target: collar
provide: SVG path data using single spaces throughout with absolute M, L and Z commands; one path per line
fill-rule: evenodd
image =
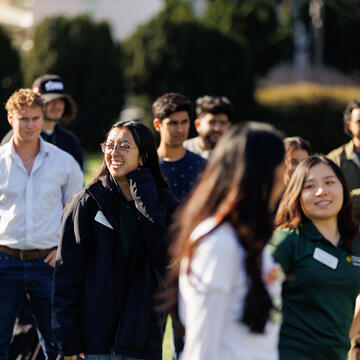
M 124 195 L 118 183 L 115 178 L 111 175 L 110 176 L 110 177 L 112 181 L 115 186 L 117 193 L 120 194 L 121 199 L 124 201 L 128 203 L 129 202 Z
M 355 148 L 353 140 L 350 140 L 346 145 L 345 143 L 344 149 L 346 157 L 349 160 L 353 160 L 355 156 L 356 157 L 357 157 L 355 152 Z
M 356 156 L 354 149 L 354 145 L 353 140 L 350 140 L 349 142 L 345 144 L 344 148 L 345 154 L 347 159 L 350 160 L 352 159 L 355 154 Z
M 311 241 L 322 240 L 329 241 L 324 238 L 324 237 L 318 230 L 309 218 L 304 217 L 304 219 L 301 226 L 301 229 L 305 237 Z M 343 238 L 340 234 L 340 239 L 338 244 L 337 247 L 342 247 L 342 246 L 344 242 Z
M 111 174 L 110 176 L 112 181 L 115 185 L 116 189 L 119 194 L 122 194 L 122 192 L 119 185 L 116 180 Z
M 39 136 L 40 144 L 40 148 L 39 153 L 43 155 L 48 155 L 49 151 L 50 144 L 44 140 L 43 140 L 41 136 Z
M 305 217 L 304 216 L 304 220 L 302 222 L 301 229 L 306 238 L 307 238 L 310 240 L 317 240 L 322 239 L 324 238 L 322 234 L 320 233 L 312 222 L 312 221 Z
M 347 160 L 352 161 L 360 168 L 360 162 L 359 158 L 356 153 L 354 144 L 353 140 L 350 140 L 346 145 L 345 143 L 344 149 L 345 155 Z
M 13 141 L 14 136 L 12 136 L 9 141 L 5 144 L 3 146 L 4 151 L 3 152 L 4 156 L 10 156 L 14 158 L 14 157 L 16 153 Z M 39 138 L 40 142 L 39 153 L 40 154 L 44 156 L 48 155 L 49 151 L 49 144 L 42 139 L 40 135 Z
M 6 144 L 2 145 L 3 153 L 3 155 L 4 157 L 8 157 L 16 153 L 13 144 L 13 137 L 12 135 L 10 139 Z
M 113 180 L 112 179 L 112 175 L 111 177 L 110 173 L 107 173 L 101 176 L 100 176 L 99 180 L 103 186 L 107 189 L 111 191 L 117 191 L 116 185 L 115 184 Z

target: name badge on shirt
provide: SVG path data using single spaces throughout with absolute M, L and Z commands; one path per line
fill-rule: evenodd
M 107 227 L 111 229 L 113 229 L 112 225 L 109 222 L 106 218 L 102 211 L 99 210 L 96 215 L 94 219 L 98 222 Z
M 316 248 L 314 252 L 313 257 L 314 259 L 329 267 L 333 269 L 336 269 L 338 264 L 338 258 L 337 258 L 334 256 L 319 248 Z

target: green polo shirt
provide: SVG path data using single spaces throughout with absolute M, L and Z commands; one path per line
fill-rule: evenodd
M 112 176 L 112 179 L 116 185 L 117 191 L 120 195 L 119 208 L 119 219 L 118 217 L 120 231 L 120 235 L 122 243 L 125 259 L 128 262 L 130 255 L 135 239 L 137 239 L 139 232 L 139 217 L 136 210 L 135 206 L 134 201 L 127 201 L 122 192 L 116 180 Z
M 276 232 L 270 242 L 270 247 L 273 247 L 275 260 L 280 263 L 287 277 L 283 287 L 283 323 L 281 328 L 279 348 L 281 360 L 345 360 L 350 346 L 348 335 L 352 322 L 356 298 L 360 290 L 360 246 L 359 239 L 353 246 L 352 254 L 347 253 L 343 247 L 343 240 L 341 238 L 337 247 L 323 237 L 310 220 L 305 220 L 302 226 L 297 228 L 285 229 Z

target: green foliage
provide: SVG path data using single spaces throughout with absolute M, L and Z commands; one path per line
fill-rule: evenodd
M 360 33 L 359 29 L 360 19 L 360 0 L 327 0 L 325 12 L 324 55 L 326 62 L 347 72 L 352 72 L 357 71 L 360 79 L 360 49 L 359 45 L 360 41 Z
M 350 140 L 344 133 L 343 128 L 343 112 L 347 104 L 351 101 L 360 97 L 360 87 L 324 86 L 306 83 L 300 84 L 275 86 L 256 90 L 256 98 L 260 106 L 260 110 L 257 116 L 258 120 L 268 121 L 284 132 L 285 136 L 301 136 L 311 142 L 314 151 L 326 154 L 331 150 Z
M 0 62 L 0 115 L 1 123 L 0 127 L 1 131 L 0 130 L 1 138 L 8 130 L 9 126 L 7 121 L 6 112 L 4 108 L 5 103 L 12 93 L 22 85 L 22 78 L 20 62 L 20 57 L 18 52 L 12 45 L 9 37 L 7 33 L 0 26 L 0 47 L 1 51 Z
M 191 4 L 191 0 L 166 0 L 164 1 L 165 5 L 164 9 L 162 13 L 169 21 L 174 21 L 176 22 L 190 20 L 188 21 L 196 20 L 196 18 L 192 11 Z
M 240 43 L 247 47 L 251 55 L 253 70 L 254 74 L 260 75 L 265 73 L 273 65 L 280 60 L 283 53 L 285 44 L 289 41 L 291 29 L 289 17 L 285 12 L 281 13 L 283 17 L 277 15 L 275 0 L 209 0 L 207 10 L 204 19 L 205 23 L 218 29 Z
M 231 38 L 214 29 L 210 29 L 199 22 L 189 20 L 173 21 L 166 10 L 146 24 L 139 27 L 135 32 L 124 44 L 124 50 L 126 54 L 125 73 L 127 88 L 130 94 L 148 98 L 150 103 L 162 94 L 168 92 L 178 92 L 188 96 L 193 102 L 199 96 L 206 95 L 222 95 L 227 96 L 234 102 L 236 112 L 235 121 L 240 119 L 243 114 L 247 114 L 253 103 L 253 84 L 251 72 L 249 68 L 247 55 L 242 46 Z
M 324 3 L 324 17 L 323 28 L 324 44 L 323 55 L 325 64 L 335 67 L 352 75 L 356 75 L 360 81 L 360 48 L 358 45 L 360 41 L 360 34 L 359 30 L 360 18 L 360 0 L 326 0 Z M 309 0 L 302 0 L 302 6 L 299 15 L 302 20 L 307 27 L 310 37 L 314 35 L 309 12 Z M 313 46 L 315 45 L 313 40 Z
M 103 140 L 104 133 L 117 118 L 124 101 L 123 78 L 121 63 L 122 52 L 120 46 L 113 41 L 108 23 L 104 22 L 95 23 L 86 14 L 72 18 L 60 16 L 45 19 L 37 25 L 34 37 L 34 46 L 25 60 L 26 65 L 24 68 L 27 86 L 30 86 L 35 78 L 46 73 L 60 74 L 64 80 L 66 90 L 74 99 L 78 106 L 78 115 L 76 121 L 70 126 L 78 135 L 82 145 L 87 149 L 92 149 Z

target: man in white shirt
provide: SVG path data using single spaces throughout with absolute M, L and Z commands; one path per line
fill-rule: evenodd
M 6 109 L 8 113 L 8 120 L 14 131 L 13 136 L 8 143 L 0 147 L 0 299 L 0 359 L 7 359 L 15 318 L 23 303 L 25 296 L 29 297 L 40 340 L 46 359 L 56 359 L 57 353 L 51 329 L 51 291 L 57 244 L 60 236 L 62 210 L 69 199 L 83 187 L 83 175 L 79 165 L 71 155 L 41 139 L 40 134 L 43 124 L 43 104 L 40 96 L 29 89 L 20 89 L 13 94 L 6 103 Z

